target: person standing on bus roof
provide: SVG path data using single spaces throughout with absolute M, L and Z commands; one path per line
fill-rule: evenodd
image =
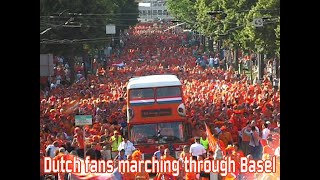
M 113 160 L 117 155 L 119 151 L 118 148 L 121 142 L 122 142 L 122 138 L 120 134 L 119 136 L 119 132 L 115 130 L 114 133 L 114 135 L 110 137 L 110 138 L 109 142 L 111 143 L 112 153 L 111 152 L 112 158 Z
M 200 144 L 200 137 L 195 137 L 195 143 L 190 146 L 190 152 L 194 160 L 197 160 L 197 156 L 202 155 L 206 153 L 206 151 L 203 145 Z

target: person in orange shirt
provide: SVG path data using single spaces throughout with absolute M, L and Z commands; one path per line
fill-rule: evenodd
M 185 158 L 189 159 L 187 158 L 191 157 L 191 155 L 189 151 L 190 151 L 190 147 L 188 145 L 184 145 L 183 150 L 183 152 L 181 152 L 179 160 L 180 162 L 180 166 L 178 167 L 182 168 L 180 170 L 179 176 L 177 176 L 183 178 L 185 175 L 186 174 L 184 166 L 184 162 Z
M 123 175 L 123 179 L 126 180 L 134 180 L 135 178 L 135 173 L 133 172 L 123 172 L 122 175 Z M 127 160 L 130 162 L 132 159 L 132 155 L 128 155 L 130 156 L 127 156 Z M 115 163 L 117 164 L 118 163 L 118 159 Z
M 233 146 L 233 150 L 231 154 L 231 157 L 235 162 L 236 163 L 235 168 L 236 168 L 234 173 L 232 173 L 238 177 L 238 179 L 242 179 L 242 174 L 240 174 L 240 166 L 241 158 L 244 157 L 245 157 L 243 152 L 240 149 L 240 147 L 238 143 L 234 143 Z
M 273 143 L 273 139 L 270 135 L 267 140 L 267 146 L 266 144 L 263 148 L 263 154 L 268 154 L 272 156 L 273 156 L 275 151 Z
M 239 135 L 237 126 L 234 126 L 232 121 L 228 121 L 228 126 L 226 131 L 228 131 L 231 135 L 233 143 L 234 142 L 238 142 L 238 137 Z
M 185 174 L 185 180 L 195 180 L 196 178 L 196 172 L 187 172 Z M 190 171 L 190 167 L 188 167 L 189 171 Z M 190 156 L 191 158 L 191 155 Z
M 242 140 L 241 145 L 242 143 L 242 149 L 244 153 L 244 155 L 248 155 L 250 151 L 249 148 L 250 136 L 243 132 L 250 127 L 250 123 L 249 120 L 246 124 L 246 126 L 241 130 L 242 134 Z
M 142 168 L 141 166 L 141 172 L 137 172 L 135 175 L 135 180 L 149 180 L 150 178 L 149 174 L 145 171 L 144 164 L 141 164 Z
M 200 171 L 200 176 L 201 180 L 210 180 L 210 173 L 206 173 L 202 171 L 201 173 Z M 208 157 L 203 160 L 207 161 L 211 161 L 214 160 L 214 152 L 212 151 L 208 151 L 207 156 Z
M 223 126 L 219 129 L 222 131 L 220 135 L 219 136 L 219 141 L 220 139 L 223 143 L 226 148 L 229 144 L 233 144 L 233 140 L 230 132 L 228 132 L 226 127 L 224 126 Z
M 162 180 L 164 178 L 166 180 L 176 180 L 176 177 L 172 175 L 174 173 L 170 172 L 164 172 L 162 173 L 158 173 L 155 178 L 155 180 L 160 180 L 160 179 Z M 170 155 L 170 151 L 167 147 L 164 151 L 164 155 L 161 158 L 161 160 L 167 161 L 166 160 L 172 161 L 176 159 Z M 168 169 L 168 168 L 169 167 L 165 168 Z
M 134 160 L 138 161 L 142 160 L 142 152 L 141 154 L 140 150 L 135 150 L 131 155 L 132 160 Z M 135 172 L 126 172 L 125 175 L 126 179 L 125 177 L 125 180 L 135 180 L 136 176 L 137 173 Z M 145 176 L 145 174 L 143 173 L 141 174 Z
M 77 144 L 79 148 L 78 150 L 77 148 L 77 153 L 79 157 L 84 158 L 84 139 L 83 134 L 80 128 L 78 127 L 77 126 L 74 130 L 75 135 L 74 136 L 75 140 L 76 139 Z
M 255 173 L 247 172 L 243 174 L 243 179 L 250 180 L 255 180 Z M 248 160 L 254 160 L 252 155 L 250 154 L 248 154 L 247 157 Z

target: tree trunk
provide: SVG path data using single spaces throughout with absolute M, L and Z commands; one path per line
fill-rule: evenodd
M 278 68 L 280 63 L 279 60 L 280 59 L 276 57 L 275 59 L 276 63 L 276 68 L 275 66 L 276 74 L 276 78 L 279 78 L 280 77 L 279 68 Z
M 205 42 L 206 38 L 203 34 L 202 36 L 202 40 L 203 46 L 203 52 L 205 52 L 206 46 L 206 40 Z
M 74 52 L 74 48 L 72 47 L 70 47 L 69 61 L 70 69 L 70 83 L 74 83 L 75 77 L 75 65 Z
M 258 53 L 257 57 L 258 63 L 258 74 L 259 80 L 263 80 L 264 70 L 264 61 L 263 61 L 261 53 Z
M 235 64 L 235 70 L 238 70 L 239 65 L 238 60 L 238 47 L 236 44 L 235 49 L 235 50 L 234 54 L 235 52 L 234 56 L 235 60 L 234 58 Z
M 211 52 L 215 51 L 213 49 L 213 40 L 211 37 L 208 41 L 208 48 L 210 52 Z
M 120 28 L 116 27 L 116 34 L 113 36 L 115 37 L 114 40 L 114 48 L 115 48 L 119 47 L 120 43 L 120 37 L 119 39 L 120 35 Z
M 82 54 L 82 58 L 84 63 L 84 75 L 87 80 L 87 78 L 89 67 L 89 63 L 90 63 L 89 59 L 88 52 L 87 50 L 84 50 Z

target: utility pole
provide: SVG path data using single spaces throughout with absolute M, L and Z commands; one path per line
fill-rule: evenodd
M 250 58 L 249 60 L 250 70 L 250 76 L 251 84 L 253 84 L 253 62 Z
M 263 80 L 264 70 L 264 63 L 263 62 L 261 53 L 258 53 L 257 55 L 258 69 L 258 77 L 261 82 Z
M 237 43 L 235 46 L 234 56 L 235 64 L 235 68 L 237 71 L 239 67 L 238 62 L 238 49 L 239 47 Z
M 151 20 L 153 20 L 153 0 L 151 0 L 150 6 L 151 10 Z

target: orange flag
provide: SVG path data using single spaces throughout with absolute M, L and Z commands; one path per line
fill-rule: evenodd
M 218 149 L 219 147 L 218 143 L 217 141 L 215 137 L 214 137 L 206 123 L 205 122 L 206 132 L 209 144 L 209 150 L 213 151 L 214 153 L 217 147 Z
M 65 110 L 65 114 L 68 114 L 66 115 L 73 113 L 78 107 L 79 109 L 79 104 L 80 100 L 74 100 L 69 103 L 71 104 L 68 104 L 67 108 Z

